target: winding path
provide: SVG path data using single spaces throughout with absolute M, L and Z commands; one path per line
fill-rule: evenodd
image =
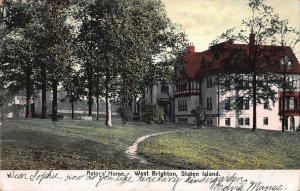
M 136 140 L 133 145 L 128 147 L 125 152 L 127 157 L 130 159 L 136 159 L 140 161 L 140 163 L 144 164 L 148 164 L 147 160 L 146 159 L 142 157 L 137 155 L 137 152 L 139 143 L 140 143 L 145 140 L 153 136 L 154 136 L 170 133 L 174 131 L 168 131 L 166 132 L 162 132 L 148 135 L 144 136 L 141 137 Z

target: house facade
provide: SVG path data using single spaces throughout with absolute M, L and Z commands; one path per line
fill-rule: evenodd
M 141 99 L 138 103 L 143 104 L 138 106 L 141 108 L 143 106 L 141 105 L 149 104 L 155 104 L 161 107 L 163 110 L 165 114 L 164 118 L 166 122 L 175 122 L 175 107 L 174 90 L 174 86 L 171 84 L 166 84 L 160 81 L 156 81 L 158 82 L 152 87 L 146 87 L 144 93 L 142 100 L 141 102 Z
M 243 44 L 234 44 L 233 40 L 228 41 L 218 44 L 203 52 L 195 52 L 195 46 L 190 46 L 188 50 L 188 54 L 185 58 L 184 70 L 180 78 L 176 83 L 174 88 L 175 108 L 175 123 L 183 123 L 194 124 L 195 118 L 191 115 L 191 111 L 199 105 L 205 106 L 210 112 L 211 118 L 207 122 L 207 126 L 226 127 L 252 128 L 253 106 L 249 97 L 252 95 L 245 92 L 251 90 L 252 78 L 251 72 L 244 70 L 242 65 L 236 65 L 231 68 L 225 64 L 231 63 L 236 54 L 250 56 L 251 54 L 251 49 L 255 42 L 249 43 L 249 45 Z M 286 47 L 256 46 L 260 57 L 266 56 L 266 52 L 271 52 L 276 55 L 273 59 L 274 63 L 279 63 L 288 58 L 288 69 L 283 73 L 281 69 L 274 71 L 274 75 L 281 77 L 285 74 L 287 82 L 292 84 L 294 90 L 286 92 L 284 97 L 283 90 L 273 85 L 271 87 L 276 93 L 275 97 L 277 101 L 274 103 L 265 103 L 257 104 L 256 114 L 257 116 L 257 127 L 260 129 L 281 130 L 281 120 L 284 109 L 285 123 L 285 130 L 295 130 L 300 127 L 300 66 L 298 61 L 290 47 Z M 224 75 L 233 77 L 239 76 L 239 81 L 235 82 L 231 82 L 225 92 L 224 87 Z M 284 50 L 284 56 L 281 56 L 281 50 Z M 251 37 L 253 42 L 255 37 Z

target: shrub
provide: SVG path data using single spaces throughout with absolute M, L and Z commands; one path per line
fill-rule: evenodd
M 128 106 L 123 105 L 121 106 L 117 109 L 117 113 L 119 113 L 121 117 L 123 124 L 126 124 L 130 119 L 132 115 L 132 114 L 129 108 L 128 107 Z
M 192 114 L 195 118 L 196 119 L 195 122 L 198 128 L 200 128 L 204 125 L 206 121 L 210 119 L 210 113 L 204 106 L 200 105 L 195 108 L 197 109 L 193 109 L 191 112 Z
M 152 105 L 154 104 L 150 105 L 145 105 L 142 110 L 143 117 L 146 122 L 152 123 L 156 123 L 158 124 L 163 122 L 164 120 L 164 114 L 163 109 L 156 105 Z

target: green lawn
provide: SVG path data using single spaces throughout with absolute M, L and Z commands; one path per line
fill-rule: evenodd
M 216 128 L 212 129 L 190 129 L 166 135 L 151 138 L 142 143 L 139 148 L 139 153 L 141 154 L 151 162 L 169 166 L 176 169 L 300 169 L 300 132 L 287 132 L 283 133 L 279 132 L 259 130 L 255 133 L 248 129 L 237 129 Z
M 48 120 L 42 120 L 35 119 L 31 120 L 8 120 L 4 122 L 0 128 L 1 142 L 1 169 L 93 169 L 129 169 L 164 168 L 164 166 L 156 165 L 147 165 L 139 164 L 138 161 L 131 160 L 126 158 L 125 151 L 128 146 L 132 145 L 135 140 L 141 136 L 164 131 L 170 131 L 170 128 L 159 126 L 146 127 L 143 123 L 137 124 L 128 124 L 124 126 L 120 124 L 115 124 L 110 128 L 105 127 L 102 121 L 64 121 L 60 121 L 56 124 Z
M 178 125 L 173 127 L 155 126 L 146 126 L 142 123 L 128 124 L 124 126 L 117 122 L 110 128 L 105 127 L 102 121 L 81 121 L 63 120 L 53 124 L 50 120 L 32 119 L 34 120 L 6 120 L 0 128 L 1 147 L 0 168 L 5 169 L 300 169 L 300 132 L 279 132 L 258 130 L 255 134 L 248 129 L 230 129 L 226 128 L 200 129 L 183 128 Z M 152 164 L 141 164 L 137 161 L 128 159 L 125 154 L 126 148 L 134 143 L 137 138 L 154 133 L 173 130 L 173 133 L 150 138 L 141 143 L 139 149 L 139 154 L 143 155 Z

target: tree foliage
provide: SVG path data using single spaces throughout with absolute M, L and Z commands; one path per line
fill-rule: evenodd
M 159 124 L 163 122 L 164 120 L 164 113 L 162 108 L 161 108 L 157 105 L 152 104 L 150 105 L 145 105 L 142 109 L 142 113 L 144 120 L 148 123 L 154 123 Z
M 211 119 L 211 115 L 210 111 L 206 109 L 207 108 L 201 105 L 198 105 L 196 108 L 191 111 L 191 113 L 195 118 L 195 124 L 196 124 L 198 128 L 202 128 L 202 126 L 206 124 L 207 120 Z

